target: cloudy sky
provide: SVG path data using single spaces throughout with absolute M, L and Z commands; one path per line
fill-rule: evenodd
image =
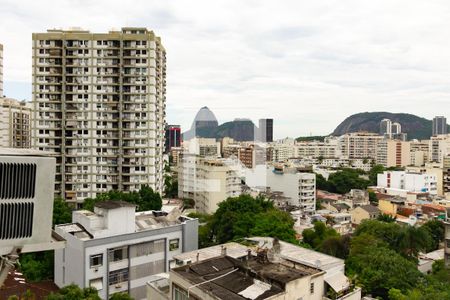
M 38 0 L 32 1 L 0 0 L 0 43 L 4 44 L 4 70 L 5 94 L 11 97 L 31 99 L 31 34 L 51 28 L 66 28 L 76 26 L 96 32 L 103 32 L 125 26 L 143 26 L 153 29 L 163 40 L 168 56 L 167 91 L 168 122 L 180 124 L 186 129 L 200 107 L 207 105 L 221 122 L 240 117 L 252 118 L 274 117 L 276 138 L 329 133 L 347 116 L 357 112 L 374 111 L 407 112 L 430 118 L 437 114 L 450 115 L 450 1 L 390 0 L 368 1 L 364 0 L 280 1 L 248 0 L 224 1 L 148 0 L 136 1 Z

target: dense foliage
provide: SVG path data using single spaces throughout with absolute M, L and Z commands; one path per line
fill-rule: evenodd
M 125 192 L 114 190 L 99 195 L 95 198 L 89 198 L 85 199 L 83 205 L 83 209 L 85 209 L 93 211 L 94 207 L 97 202 L 109 200 L 116 201 L 123 201 L 135 204 L 137 211 L 160 210 L 162 206 L 162 199 L 159 193 L 153 191 L 153 189 L 147 186 L 143 186 L 139 191 Z
M 203 216 L 203 224 L 199 229 L 199 241 L 200 247 L 204 247 L 227 242 L 250 236 L 266 236 L 275 237 L 281 240 L 296 243 L 296 235 L 293 228 L 294 222 L 289 214 L 275 208 L 272 202 L 260 197 L 254 198 L 248 195 L 240 195 L 239 197 L 229 198 L 218 205 L 220 206 L 212 216 L 208 217 Z
M 316 185 L 318 189 L 328 191 L 334 193 L 338 193 L 343 194 L 347 193 L 352 189 L 366 189 L 369 185 L 369 181 L 361 177 L 364 172 L 360 170 L 346 168 L 329 175 L 328 181 L 321 174 L 316 174 Z
M 72 284 L 63 288 L 56 293 L 51 293 L 47 298 L 47 300 L 98 300 L 102 299 L 98 296 L 97 290 L 94 288 L 86 288 L 82 289 L 76 285 Z

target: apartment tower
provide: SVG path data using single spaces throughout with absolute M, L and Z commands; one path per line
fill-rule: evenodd
M 438 135 L 447 134 L 448 132 L 448 127 L 446 118 L 443 116 L 437 116 L 433 119 L 432 126 L 432 135 L 434 136 Z
M 69 202 L 82 203 L 84 199 L 112 189 L 127 191 L 137 190 L 146 184 L 158 192 L 163 190 L 163 163 L 166 86 L 166 64 L 165 51 L 160 38 L 147 28 L 124 28 L 106 33 L 94 33 L 76 28 L 68 30 L 49 30 L 45 33 L 33 33 L 33 80 L 32 147 L 44 150 L 58 152 L 55 190 Z

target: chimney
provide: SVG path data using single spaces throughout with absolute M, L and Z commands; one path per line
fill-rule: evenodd
M 199 262 L 199 258 L 200 254 L 198 251 L 196 257 L 196 262 Z
M 226 248 L 223 244 L 221 247 L 221 256 L 226 256 L 227 254 Z
M 250 259 L 251 257 L 251 249 L 247 249 L 247 259 Z

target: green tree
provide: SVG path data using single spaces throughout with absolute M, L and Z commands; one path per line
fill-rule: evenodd
M 54 260 L 54 255 L 53 251 L 45 251 L 43 252 L 27 253 L 20 255 L 20 266 L 19 268 L 24 275 L 27 280 L 31 282 L 37 282 L 53 278 Z
M 442 221 L 436 220 L 431 220 L 422 225 L 422 228 L 427 229 L 432 238 L 433 241 L 431 249 L 429 249 L 430 251 L 435 250 L 439 248 L 439 244 L 444 241 L 445 227 Z
M 355 276 L 358 284 L 362 286 L 364 292 L 369 293 L 375 296 L 379 296 L 387 299 L 389 290 L 393 288 L 399 289 L 400 291 L 404 292 L 414 287 L 417 283 L 421 275 L 415 264 L 389 248 L 381 241 L 377 241 L 377 238 L 365 234 L 352 238 L 350 253 L 346 263 L 349 274 Z
M 370 185 L 375 186 L 377 185 L 377 175 L 382 173 L 386 170 L 383 165 L 374 165 L 370 170 L 368 176 L 369 174 L 369 179 Z
M 432 245 L 432 238 L 429 232 L 426 228 L 417 228 L 409 226 L 401 226 L 395 223 L 388 223 L 376 220 L 364 220 L 357 228 L 354 233 L 354 236 L 358 236 L 362 234 L 369 234 L 385 242 L 392 250 L 397 252 L 410 259 L 416 260 L 419 252 L 421 251 L 426 252 Z
M 206 241 L 200 241 L 200 244 L 218 244 L 255 235 L 265 236 L 269 236 L 290 242 L 296 241 L 295 236 L 295 232 L 292 228 L 294 222 L 288 213 L 280 211 L 274 207 L 273 202 L 261 197 L 254 198 L 246 194 L 236 197 L 227 199 L 219 204 L 219 207 L 208 223 L 208 227 L 209 233 L 201 231 L 200 239 L 204 238 L 208 238 L 210 242 Z
M 323 222 L 318 221 L 314 223 L 314 227 L 311 229 L 307 229 L 302 232 L 303 240 L 303 242 L 311 246 L 313 249 L 320 250 L 323 242 L 327 239 L 333 237 L 339 237 L 339 234 L 332 228 L 327 227 Z
M 69 206 L 66 201 L 65 201 L 61 198 L 58 197 L 54 199 L 53 214 L 53 225 L 69 223 L 72 221 L 72 210 Z
M 292 243 L 296 243 L 297 241 L 295 237 L 297 232 L 293 229 L 294 221 L 290 215 L 282 211 L 275 209 L 271 209 L 256 219 L 253 228 L 250 229 L 250 235 L 257 236 L 266 236 L 275 237 L 282 240 Z
M 96 289 L 91 287 L 82 289 L 78 286 L 73 284 L 65 287 L 60 290 L 56 293 L 51 293 L 47 298 L 47 300 L 101 300 Z
M 343 170 L 330 174 L 328 181 L 330 192 L 334 192 L 342 194 L 348 193 L 352 189 L 366 189 L 369 184 L 369 181 L 360 177 L 360 171 L 351 169 L 343 169 Z
M 133 300 L 133 298 L 126 293 L 115 293 L 108 299 L 113 300 Z
M 99 194 L 95 199 L 89 198 L 85 199 L 83 205 L 83 209 L 93 211 L 95 204 L 101 201 L 111 200 L 112 201 L 123 201 L 135 204 L 137 211 L 160 210 L 162 206 L 162 199 L 158 192 L 154 192 L 152 188 L 147 186 L 143 186 L 139 191 L 135 191 L 127 193 L 120 191 L 115 190 L 109 191 L 105 193 Z
M 370 190 L 368 191 L 369 195 L 369 200 L 371 204 L 378 204 L 378 199 L 375 192 L 374 192 Z
M 319 248 L 319 251 L 326 254 L 343 259 L 346 259 L 349 253 L 351 237 L 347 235 L 343 235 L 345 236 L 332 236 L 324 239 Z
M 388 214 L 380 213 L 380 214 L 377 218 L 378 221 L 380 221 L 388 223 L 392 223 L 396 221 L 396 217 L 392 217 L 392 216 Z

